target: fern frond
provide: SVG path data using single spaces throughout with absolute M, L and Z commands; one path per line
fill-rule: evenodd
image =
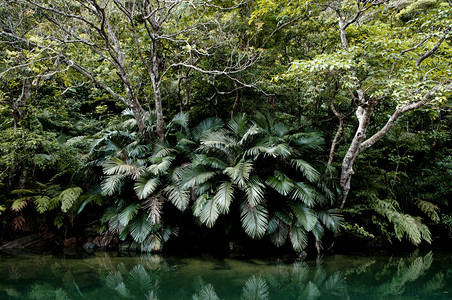
M 25 208 L 28 203 L 31 199 L 30 197 L 24 197 L 14 200 L 14 201 L 10 207 L 12 211 L 18 212 Z
M 78 200 L 80 196 L 83 191 L 83 189 L 79 187 L 72 187 L 74 188 L 69 188 L 61 192 L 59 196 L 59 200 L 61 203 L 61 209 L 63 212 L 67 212 L 74 204 Z
M 34 203 L 36 207 L 36 209 L 39 213 L 43 213 L 49 210 L 50 202 L 50 198 L 46 196 L 37 196 L 33 198 Z
M 439 214 L 438 214 L 440 210 L 438 206 L 428 201 L 418 199 L 414 202 L 420 210 L 428 216 L 433 222 L 438 223 L 440 220 Z

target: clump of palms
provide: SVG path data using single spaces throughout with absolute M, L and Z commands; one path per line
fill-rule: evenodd
M 301 125 L 289 125 L 289 122 L 282 120 L 277 122 L 268 117 L 261 115 L 252 120 L 243 113 L 231 119 L 226 126 L 215 130 L 209 130 L 202 133 L 199 139 L 199 145 L 194 155 L 190 166 L 183 171 L 181 188 L 191 190 L 194 196 L 193 213 L 205 226 L 212 227 L 221 214 L 228 214 L 232 207 L 237 207 L 240 211 L 240 221 L 245 232 L 252 238 L 261 238 L 267 234 L 275 245 L 282 246 L 289 238 L 295 251 L 302 251 L 308 245 L 308 233 L 312 232 L 317 241 L 322 238 L 325 227 L 336 232 L 340 226 L 340 217 L 333 211 L 322 208 L 332 202 L 334 198 L 333 192 L 327 187 L 321 175 L 305 158 L 306 150 L 319 149 L 322 138 L 315 132 L 303 132 Z

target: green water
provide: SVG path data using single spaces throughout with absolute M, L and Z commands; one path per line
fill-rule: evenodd
M 406 256 L 376 256 L 368 257 L 337 255 L 319 257 L 313 260 L 301 261 L 289 261 L 256 259 L 246 260 L 230 259 L 215 259 L 209 256 L 190 258 L 162 257 L 158 256 L 120 257 L 103 253 L 84 258 L 58 257 L 39 255 L 14 255 L 0 254 L 0 299 L 254 299 L 452 299 L 452 253 L 421 253 L 416 252 Z

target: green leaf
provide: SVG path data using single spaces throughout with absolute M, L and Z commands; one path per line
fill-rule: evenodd
M 184 189 L 178 185 L 176 184 L 172 184 L 174 185 L 168 185 L 164 190 L 169 199 L 179 210 L 184 211 L 187 207 L 189 203 L 190 199 L 190 195 L 189 191 Z
M 295 251 L 300 252 L 304 250 L 307 247 L 308 241 L 307 231 L 302 227 L 295 226 L 291 226 L 290 229 L 289 235 L 292 246 Z
M 316 170 L 308 163 L 304 160 L 300 159 L 292 159 L 291 162 L 299 171 L 301 171 L 308 181 L 313 182 L 317 181 L 320 177 L 320 173 Z
M 258 205 L 254 207 L 250 206 L 247 202 L 243 202 L 241 206 L 241 218 L 242 226 L 247 234 L 251 237 L 256 239 L 257 238 L 262 238 L 265 233 L 267 229 L 268 221 L 268 212 L 266 208 L 262 205 Z
M 293 212 L 297 219 L 306 231 L 311 231 L 317 222 L 317 217 L 313 211 L 313 210 L 309 208 L 302 204 L 297 204 L 293 203 L 289 206 L 291 206 Z
M 134 240 L 138 243 L 141 243 L 145 241 L 145 240 L 151 232 L 153 228 L 153 225 L 149 222 L 148 222 L 146 214 L 142 213 L 139 217 L 133 219 L 130 223 L 130 234 Z
M 158 177 L 154 178 L 148 178 L 147 176 L 143 176 L 139 178 L 139 180 L 135 183 L 134 188 L 136 193 L 139 199 L 145 199 L 151 195 L 156 189 L 160 182 Z
M 76 202 L 83 191 L 82 188 L 78 187 L 73 187 L 75 188 L 69 188 L 61 192 L 59 196 L 59 200 L 61 201 L 61 208 L 63 212 L 67 212 L 74 204 Z
M 269 289 L 267 284 L 264 278 L 261 276 L 252 275 L 247 281 L 244 286 L 242 290 L 241 300 L 264 300 L 269 299 Z
M 129 223 L 137 213 L 142 204 L 138 203 L 134 203 L 129 205 L 121 211 L 118 215 L 118 219 L 120 224 L 124 227 L 128 225 Z
M 234 191 L 233 184 L 230 182 L 224 182 L 222 183 L 221 183 L 217 190 L 216 194 L 214 195 L 213 200 L 216 204 L 218 207 L 220 213 L 228 213 L 231 202 L 234 196 Z
M 246 192 L 247 200 L 248 204 L 253 207 L 263 202 L 264 198 L 264 184 L 261 182 L 259 177 L 255 175 L 254 175 L 250 177 L 250 179 L 246 181 L 245 194 Z

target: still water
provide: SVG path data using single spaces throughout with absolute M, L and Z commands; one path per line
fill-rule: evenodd
M 209 256 L 190 258 L 163 257 L 154 255 L 134 257 L 120 257 L 110 254 L 102 253 L 84 258 L 38 255 L 16 255 L 0 254 L 0 299 L 164 299 L 419 299 L 452 299 L 452 253 L 423 253 L 415 252 L 404 256 L 355 256 L 333 255 L 305 261 L 293 261 L 254 259 L 216 259 Z

